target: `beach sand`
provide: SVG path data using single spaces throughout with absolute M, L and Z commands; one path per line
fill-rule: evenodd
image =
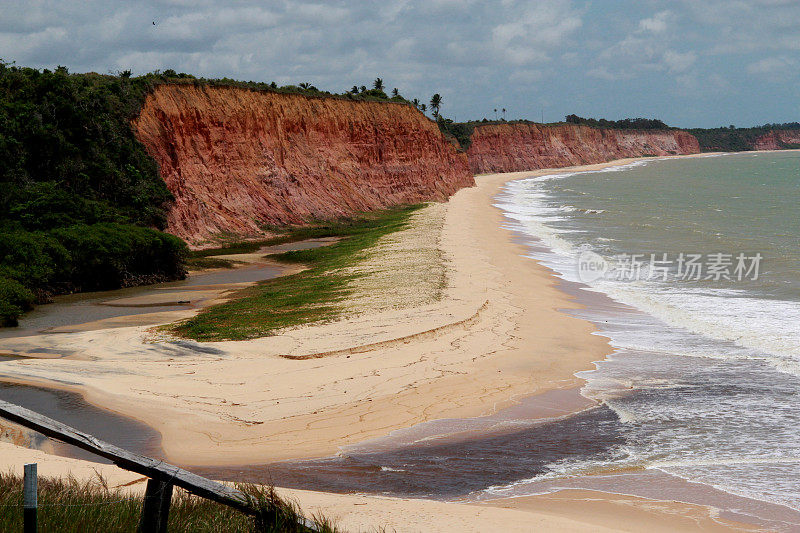
M 419 213 L 423 225 L 429 216 L 440 219 L 440 231 L 404 231 L 419 249 L 437 248 L 446 274 L 439 300 L 418 305 L 413 292 L 431 290 L 408 261 L 405 271 L 388 246 L 383 258 L 366 258 L 373 271 L 396 271 L 382 281 L 388 304 L 375 311 L 370 298 L 354 297 L 370 310 L 333 323 L 294 328 L 268 338 L 238 342 L 195 343 L 158 336 L 142 326 L 0 340 L 0 352 L 24 355 L 43 348 L 66 356 L 56 360 L 27 359 L 3 363 L 0 373 L 6 380 L 65 388 L 81 392 L 89 402 L 139 420 L 161 432 L 165 456 L 175 463 L 195 465 L 237 465 L 333 455 L 340 445 L 355 443 L 432 419 L 487 415 L 519 398 L 554 389 L 573 389 L 581 384 L 573 373 L 589 368 L 610 350 L 605 338 L 591 334 L 595 326 L 559 311 L 577 305 L 556 288 L 556 279 L 534 261 L 523 256 L 524 247 L 512 241 L 500 211 L 490 205 L 500 186 L 511 179 L 535 174 L 479 176 L 477 186 L 457 192 L 446 205 L 432 205 Z M 430 268 L 437 280 L 442 274 Z M 374 294 L 372 286 L 361 293 Z
M 555 390 L 575 390 L 582 382 L 573 375 L 611 352 L 605 338 L 593 334 L 594 325 L 562 312 L 578 305 L 557 289 L 557 279 L 544 267 L 524 256 L 525 248 L 513 240 L 500 211 L 491 204 L 500 187 L 509 180 L 556 172 L 599 169 L 632 161 L 623 160 L 599 165 L 477 177 L 477 186 L 457 192 L 448 203 L 429 206 L 418 213 L 411 227 L 378 244 L 379 253 L 363 258 L 364 277 L 352 300 L 351 313 L 336 322 L 290 329 L 268 338 L 239 342 L 194 343 L 165 337 L 138 326 L 0 340 L 0 352 L 24 355 L 42 347 L 66 356 L 55 360 L 26 359 L 0 363 L 1 379 L 75 390 L 91 403 L 144 422 L 161 433 L 164 453 L 171 462 L 190 465 L 238 465 L 333 455 L 343 444 L 353 444 L 436 418 L 484 416 L 515 403 L 516 399 Z M 713 511 L 705 507 L 573 491 L 557 504 L 542 496 L 478 505 L 339 495 L 286 490 L 310 512 L 324 511 L 350 531 L 383 525 L 399 531 L 487 531 L 502 523 L 504 530 L 557 529 L 563 531 L 642 530 L 655 513 L 665 521 L 662 530 L 714 530 Z M 424 269 L 402 258 L 417 249 L 430 264 Z M 8 465 L 24 460 L 3 452 L 1 461 Z M 384 291 L 385 299 L 375 299 L 375 291 Z M 20 449 L 25 458 L 36 452 Z M 70 460 L 59 459 L 68 469 Z

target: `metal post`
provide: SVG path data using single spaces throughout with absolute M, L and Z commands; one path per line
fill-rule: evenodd
M 171 483 L 161 481 L 153 479 L 149 479 L 147 483 L 142 511 L 138 528 L 138 532 L 143 533 L 166 533 L 167 529 L 168 515 L 172 497 L 173 487 Z
M 37 476 L 37 463 L 24 464 L 23 493 L 23 507 L 24 511 L 23 515 L 24 527 L 23 529 L 24 533 L 36 533 L 38 528 L 37 521 L 37 509 L 38 505 L 37 488 L 38 483 Z

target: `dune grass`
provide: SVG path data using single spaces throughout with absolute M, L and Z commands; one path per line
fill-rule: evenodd
M 100 478 L 93 482 L 82 482 L 72 478 L 52 478 L 40 477 L 38 483 L 38 531 L 57 531 L 65 533 L 95 531 L 107 533 L 136 531 L 143 503 L 142 497 L 111 488 Z M 300 513 L 296 505 L 281 500 L 272 488 L 253 485 L 241 485 L 237 487 L 246 494 L 254 507 L 262 512 L 255 518 L 223 505 L 191 495 L 176 488 L 169 514 L 168 528 L 170 532 L 275 532 L 304 533 L 312 530 L 299 524 Z M 0 531 L 22 531 L 23 518 L 22 499 L 22 477 L 0 473 Z M 324 533 L 332 533 L 337 530 L 324 518 L 312 518 L 317 530 Z
M 282 328 L 308 323 L 335 319 L 342 311 L 336 303 L 348 295 L 348 281 L 355 275 L 343 273 L 341 268 L 352 265 L 362 251 L 375 244 L 380 237 L 404 228 L 409 218 L 422 205 L 414 205 L 361 214 L 351 218 L 313 224 L 306 227 L 294 229 L 268 243 L 290 242 L 309 238 L 337 236 L 344 238 L 334 244 L 313 249 L 293 251 L 273 255 L 269 258 L 288 263 L 300 263 L 310 267 L 303 272 L 266 281 L 238 292 L 232 300 L 203 310 L 192 318 L 164 327 L 166 331 L 184 337 L 202 341 L 241 340 L 267 336 Z

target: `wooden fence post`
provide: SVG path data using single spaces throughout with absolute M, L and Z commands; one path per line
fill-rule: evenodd
M 24 464 L 23 489 L 23 521 L 24 525 L 23 529 L 24 533 L 36 533 L 38 526 L 37 522 L 38 490 L 37 463 Z
M 150 478 L 147 483 L 142 511 L 138 528 L 138 533 L 166 533 L 170 506 L 172 497 L 173 487 L 171 483 Z

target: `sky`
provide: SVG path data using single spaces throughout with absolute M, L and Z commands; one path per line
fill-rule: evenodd
M 614 119 L 629 117 L 658 118 L 678 127 L 750 126 L 764 123 L 800 121 L 800 0 L 592 0 L 483 0 L 305 1 L 297 0 L 271 1 L 139 0 L 133 3 L 104 0 L 62 1 L 0 1 L 0 60 L 38 68 L 68 67 L 71 72 L 114 72 L 130 69 L 136 74 L 169 68 L 202 76 L 294 84 L 305 82 L 336 93 L 381 77 L 389 89 L 397 87 L 403 96 L 428 101 L 435 91 L 443 95 L 442 115 L 458 120 L 495 118 L 494 108 L 507 110 L 505 118 L 558 121 L 567 114 Z

